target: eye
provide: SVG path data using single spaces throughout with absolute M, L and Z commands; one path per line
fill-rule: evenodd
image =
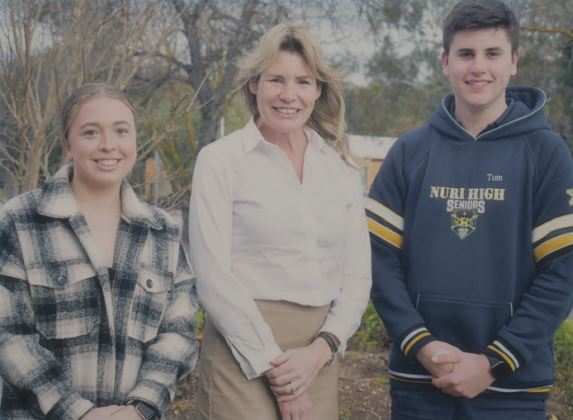
M 299 79 L 298 83 L 302 85 L 310 85 L 312 84 L 310 80 L 308 79 Z
M 117 134 L 121 136 L 127 135 L 129 133 L 129 129 L 125 127 L 119 127 L 115 129 L 116 134 Z
M 90 128 L 91 129 L 86 129 L 81 132 L 82 136 L 87 137 L 95 137 L 98 133 L 96 129 Z
M 465 59 L 469 58 L 472 58 L 474 56 L 473 52 L 469 51 L 463 51 L 459 53 L 459 55 L 460 57 Z
M 281 84 L 283 83 L 283 79 L 277 77 L 269 79 L 269 83 L 270 82 L 274 84 Z

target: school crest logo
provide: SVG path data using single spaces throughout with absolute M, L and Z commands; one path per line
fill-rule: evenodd
M 464 239 L 476 230 L 477 226 L 478 215 L 477 211 L 459 211 L 451 213 L 451 230 L 462 240 Z
M 482 216 L 482 223 L 484 223 L 487 209 L 492 204 L 505 202 L 506 188 L 490 187 L 457 187 L 434 185 L 430 185 L 429 198 L 442 201 L 445 205 L 445 211 L 449 214 L 451 222 L 450 229 L 460 240 L 463 240 L 477 230 L 477 225 L 478 217 Z
M 573 206 L 573 188 L 571 189 L 566 190 L 566 191 L 570 198 L 569 205 L 572 206 Z

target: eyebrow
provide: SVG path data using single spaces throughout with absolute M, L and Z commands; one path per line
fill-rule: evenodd
M 455 51 L 459 54 L 462 53 L 474 53 L 475 51 L 475 49 L 469 48 L 461 48 Z M 484 49 L 487 52 L 499 52 L 503 51 L 503 48 L 499 47 L 492 47 Z
M 78 128 L 82 129 L 88 126 L 100 126 L 100 123 L 96 122 L 87 122 L 83 124 Z M 130 126 L 131 124 L 127 121 L 122 120 L 120 121 L 113 122 L 112 126 L 113 125 L 116 125 L 125 124 Z
M 285 76 L 280 74 L 269 74 L 264 76 L 264 77 L 269 78 L 285 78 Z M 313 79 L 315 78 L 311 75 L 301 75 L 294 78 L 299 79 Z

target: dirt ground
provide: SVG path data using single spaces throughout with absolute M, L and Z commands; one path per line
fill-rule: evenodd
M 341 369 L 339 385 L 340 415 L 340 420 L 385 420 L 390 419 L 389 413 L 390 407 L 388 378 L 386 370 L 386 354 L 374 354 L 370 353 L 348 352 L 341 363 Z M 196 376 L 191 375 L 180 383 L 177 390 L 177 395 L 170 408 L 168 416 L 170 420 L 194 420 Z M 548 420 L 573 420 L 573 405 L 553 397 L 549 402 L 549 411 Z

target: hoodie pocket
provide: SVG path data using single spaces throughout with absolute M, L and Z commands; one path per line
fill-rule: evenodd
M 454 345 L 467 352 L 479 353 L 496 337 L 499 331 L 509 320 L 513 313 L 512 302 L 504 302 L 469 300 L 441 296 L 418 294 L 416 301 L 416 308 L 425 321 L 427 327 L 432 334 L 439 339 Z

